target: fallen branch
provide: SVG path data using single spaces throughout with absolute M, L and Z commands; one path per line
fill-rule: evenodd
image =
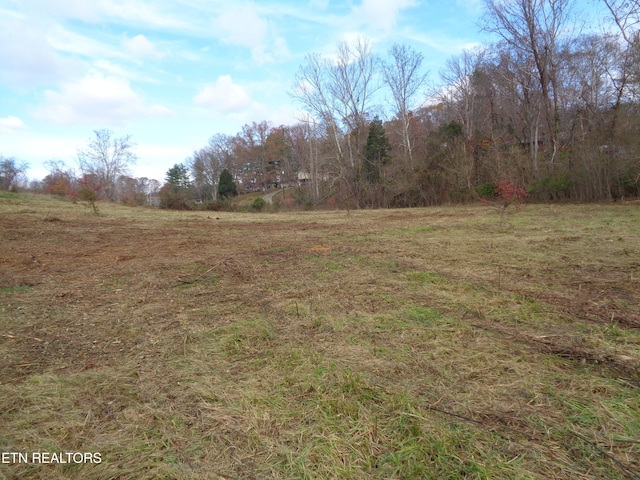
M 640 480 L 640 473 L 631 469 L 630 466 L 617 459 L 593 442 L 581 435 L 571 430 L 567 432 L 586 443 L 613 462 L 622 469 L 626 477 L 632 480 Z M 426 406 L 427 409 L 451 416 L 480 426 L 497 435 L 506 440 L 512 440 L 480 421 L 436 407 L 430 406 Z M 519 430 L 502 424 L 502 428 L 527 437 L 529 441 L 539 442 L 539 439 Z M 405 413 L 403 415 L 420 419 L 427 420 L 416 414 Z
M 628 466 L 611 455 L 594 443 L 587 439 L 583 436 L 570 430 L 569 431 L 570 434 L 583 441 L 589 445 L 600 453 L 608 458 L 620 467 L 624 471 L 626 476 L 632 480 L 640 480 L 640 472 L 634 471 Z

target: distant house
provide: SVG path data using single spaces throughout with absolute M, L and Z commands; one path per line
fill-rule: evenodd
M 313 178 L 311 174 L 305 171 L 299 171 L 297 174 L 297 179 L 298 185 L 302 185 L 306 184 L 311 183 L 312 179 Z M 316 173 L 316 180 L 319 181 L 325 182 L 330 179 L 330 175 L 326 173 Z
M 308 172 L 302 171 L 298 171 L 297 176 L 298 184 L 302 185 L 303 184 L 309 183 L 311 180 L 311 176 Z

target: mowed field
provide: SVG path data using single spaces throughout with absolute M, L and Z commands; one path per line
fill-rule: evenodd
M 0 200 L 0 452 L 99 452 L 102 463 L 0 463 L 1 479 L 640 479 L 640 203 L 577 205 L 529 205 L 508 214 L 506 227 L 498 227 L 499 214 L 483 205 L 397 210 L 272 213 L 174 212 L 101 204 L 98 217 L 82 206 L 43 196 L 2 193 Z

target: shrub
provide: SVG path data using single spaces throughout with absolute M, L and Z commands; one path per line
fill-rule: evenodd
M 102 184 L 95 175 L 84 175 L 78 182 L 77 198 L 87 203 L 87 206 L 90 206 L 95 214 L 99 214 L 99 211 L 96 203 L 103 188 Z
M 161 189 L 159 194 L 160 200 L 160 208 L 164 209 L 187 210 L 191 210 L 191 207 L 188 201 L 186 191 L 181 189 L 176 190 L 173 185 L 166 183 Z
M 70 181 L 67 177 L 61 176 L 56 178 L 50 186 L 49 184 L 48 190 L 50 194 L 55 195 L 62 197 L 66 196 L 71 194 L 73 190 Z
M 500 226 L 503 225 L 506 211 L 509 206 L 513 204 L 520 204 L 529 196 L 527 192 L 515 183 L 507 181 L 502 181 L 497 183 L 493 198 L 490 200 L 483 199 L 482 202 L 488 205 L 496 207 L 500 213 Z
M 610 195 L 613 200 L 625 199 L 623 197 L 628 197 L 637 196 L 640 192 L 639 184 L 640 178 L 640 174 L 628 172 L 618 177 L 611 183 L 610 190 Z
M 203 210 L 216 211 L 224 211 L 230 209 L 230 202 L 225 199 L 216 199 L 218 200 L 205 202 L 203 205 Z
M 476 189 L 478 194 L 481 198 L 486 199 L 492 199 L 496 196 L 497 186 L 494 182 L 489 182 L 479 185 Z
M 261 197 L 256 197 L 253 201 L 251 205 L 251 209 L 255 211 L 261 211 L 265 208 L 267 204 L 265 200 Z
M 474 195 L 474 190 L 467 188 L 460 188 L 450 192 L 450 197 L 451 201 L 459 203 L 465 203 L 472 202 L 477 200 L 477 196 Z
M 573 183 L 566 172 L 561 172 L 534 180 L 530 189 L 529 188 L 529 193 L 538 197 L 542 200 L 559 200 L 566 197 Z

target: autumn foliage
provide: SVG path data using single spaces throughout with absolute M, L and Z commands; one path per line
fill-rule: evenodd
M 85 174 L 82 178 L 78 180 L 78 185 L 77 198 L 87 203 L 93 210 L 96 215 L 99 211 L 96 203 L 104 187 L 102 182 L 94 175 L 89 175 Z
M 522 204 L 529 195 L 526 191 L 517 184 L 509 181 L 499 181 L 496 185 L 492 199 L 484 199 L 480 200 L 485 204 L 497 208 L 500 213 L 500 227 L 504 224 L 505 213 L 509 206 Z

